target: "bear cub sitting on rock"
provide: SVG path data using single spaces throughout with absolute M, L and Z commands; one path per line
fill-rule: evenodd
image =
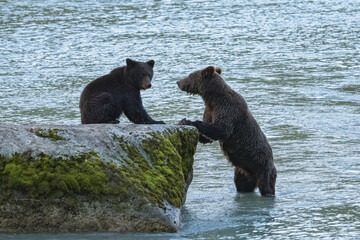
M 131 122 L 138 124 L 165 124 L 165 122 L 153 120 L 147 113 L 143 106 L 140 93 L 140 90 L 144 90 L 150 88 L 153 75 L 153 67 L 155 62 L 151 60 L 147 62 L 138 62 L 130 59 L 126 59 L 126 66 L 120 67 L 113 70 L 108 74 L 98 78 L 87 85 L 82 92 L 80 99 L 80 104 L 81 120 L 82 124 L 109 123 L 119 123 L 119 117 L 123 112 Z
M 183 119 L 178 124 L 195 126 L 201 134 L 199 141 L 203 143 L 208 143 L 214 141 L 219 141 L 222 151 L 229 161 L 235 166 L 234 182 L 238 192 L 253 192 L 257 186 L 262 196 L 271 196 L 275 195 L 275 185 L 277 173 L 273 160 L 272 150 L 265 136 L 257 122 L 252 115 L 245 100 L 242 96 L 231 89 L 220 76 L 221 70 L 210 66 L 205 69 L 193 72 L 187 77 L 177 82 L 179 88 L 187 93 L 201 95 L 205 104 L 205 111 L 203 115 L 203 121 L 191 121 Z

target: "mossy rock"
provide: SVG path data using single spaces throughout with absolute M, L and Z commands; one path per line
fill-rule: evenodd
M 163 125 L 99 125 L 57 126 L 26 126 L 4 125 L 0 126 L 0 232 L 69 232 L 102 231 L 129 232 L 176 232 L 180 225 L 179 219 L 180 209 L 185 202 L 187 189 L 192 179 L 192 167 L 198 139 L 198 131 L 191 127 Z

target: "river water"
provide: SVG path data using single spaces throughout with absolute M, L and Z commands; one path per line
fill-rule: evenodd
M 201 119 L 204 108 L 201 98 L 184 94 L 176 87 L 176 81 L 193 71 L 212 65 L 222 68 L 222 77 L 246 99 L 253 114 L 266 134 L 273 149 L 278 174 L 275 198 L 263 198 L 259 193 L 237 194 L 233 182 L 233 167 L 227 162 L 216 143 L 198 146 L 194 166 L 194 178 L 187 195 L 187 201 L 182 210 L 182 229 L 176 234 L 116 234 L 112 233 L 0 235 L 0 239 L 165 239 L 360 239 L 360 2 L 356 0 L 337 1 L 333 0 L 271 0 L 236 1 L 232 0 L 204 1 L 157 0 L 141 1 L 136 0 L 118 1 L 36 1 L 2 1 L 0 3 L 0 122 L 22 124 L 80 124 L 80 115 L 78 105 L 80 93 L 87 83 L 119 66 L 124 65 L 127 57 L 142 61 L 155 60 L 153 88 L 142 92 L 144 106 L 154 119 L 173 124 L 185 117 L 192 120 Z M 123 115 L 120 122 L 129 123 Z

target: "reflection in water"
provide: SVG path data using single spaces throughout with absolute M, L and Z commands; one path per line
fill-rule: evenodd
M 116 67 L 124 65 L 127 57 L 142 61 L 155 59 L 153 87 L 142 93 L 144 105 L 152 117 L 173 124 L 185 117 L 192 120 L 201 119 L 204 108 L 201 97 L 183 94 L 177 87 L 176 81 L 194 71 L 212 65 L 222 68 L 222 76 L 230 86 L 244 96 L 252 112 L 272 145 L 278 175 L 275 198 L 262 198 L 259 193 L 237 194 L 233 182 L 233 168 L 221 153 L 218 143 L 199 145 L 195 158 L 193 181 L 188 192 L 186 204 L 182 210 L 183 225 L 181 231 L 175 234 L 114 234 L 110 233 L 62 234 L 0 235 L 0 239 L 209 239 L 275 239 L 279 238 L 300 239 L 359 239 L 360 159 L 360 97 L 359 92 L 360 66 L 360 5 L 359 1 L 263 1 L 132 1 L 18 1 L 0 1 L 0 85 L 0 123 L 33 124 L 80 124 L 79 101 L 80 93 L 86 84 Z M 130 123 L 123 117 L 121 123 Z

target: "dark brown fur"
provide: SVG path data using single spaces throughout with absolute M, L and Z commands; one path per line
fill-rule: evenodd
M 79 105 L 81 114 L 81 122 L 84 124 L 107 123 L 119 123 L 119 118 L 123 112 L 131 122 L 139 124 L 164 124 L 164 121 L 155 121 L 149 116 L 143 106 L 140 93 L 140 90 L 144 90 L 151 87 L 151 80 L 153 76 L 153 71 L 154 61 L 152 60 L 146 62 L 139 62 L 128 59 L 126 61 L 127 65 L 113 70 L 108 74 L 98 78 L 87 85 L 82 92 Z
M 210 66 L 210 67 L 192 73 L 187 77 L 177 82 L 180 89 L 191 94 L 196 94 L 201 96 L 205 104 L 205 110 L 203 116 L 203 121 L 191 121 L 184 119 L 179 124 L 195 126 L 201 133 L 200 142 L 207 143 L 214 141 L 219 141 L 222 150 L 224 154 L 235 167 L 234 182 L 238 192 L 253 192 L 257 186 L 262 195 L 275 195 L 275 185 L 277 173 L 273 161 L 273 157 L 272 150 L 265 136 L 260 127 L 252 115 L 245 100 L 242 96 L 231 89 L 220 76 L 221 70 Z

